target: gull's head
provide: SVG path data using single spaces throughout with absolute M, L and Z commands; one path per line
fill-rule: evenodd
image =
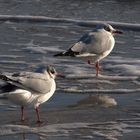
M 39 73 L 48 74 L 51 78 L 55 79 L 55 78 L 57 74 L 57 73 L 54 67 L 50 65 L 46 66 L 42 65 L 38 67 L 35 72 Z
M 109 33 L 113 35 L 118 34 L 123 34 L 123 32 L 115 29 L 109 24 L 101 24 L 97 26 L 97 29 L 102 29 Z
M 57 74 L 57 73 L 54 67 L 49 65 L 47 67 L 47 71 L 51 78 L 55 79 L 55 78 Z

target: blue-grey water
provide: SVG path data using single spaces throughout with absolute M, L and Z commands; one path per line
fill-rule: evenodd
M 0 71 L 4 72 L 31 71 L 41 64 L 45 65 L 50 64 L 54 66 L 59 73 L 63 73 L 67 77 L 63 79 L 60 78 L 56 79 L 57 89 L 54 96 L 46 103 L 41 106 L 41 117 L 44 123 L 39 126 L 35 123 L 35 113 L 33 109 L 29 107 L 27 110 L 27 120 L 22 124 L 19 119 L 20 113 L 20 108 L 4 100 L 0 100 L 0 140 L 23 140 L 27 139 L 32 140 L 69 140 L 73 139 L 82 140 L 80 139 L 88 140 L 92 139 L 99 140 L 129 140 L 133 139 L 138 140 L 140 139 L 140 111 L 139 107 L 140 103 L 140 17 L 139 19 L 140 11 L 140 1 L 138 0 L 129 1 L 113 0 L 97 0 L 99 1 L 88 0 L 84 1 L 80 0 L 60 0 L 62 1 L 54 0 L 49 1 L 41 0 L 15 0 L 11 1 L 5 0 L 0 0 Z M 95 68 L 89 65 L 85 62 L 81 60 L 77 60 L 73 58 L 56 58 L 52 56 L 56 53 L 65 50 L 75 43 L 83 34 L 95 28 L 95 23 L 102 21 L 110 23 L 115 27 L 123 31 L 123 35 L 116 36 L 116 44 L 111 54 L 101 62 L 102 69 L 101 74 L 98 79 L 95 76 Z

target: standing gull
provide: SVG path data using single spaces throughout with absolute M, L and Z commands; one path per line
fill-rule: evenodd
M 47 66 L 45 69 L 45 67 L 41 67 L 35 72 L 28 72 L 14 73 L 11 75 L 0 74 L 0 79 L 1 79 L 7 83 L 5 85 L 0 88 L 1 92 L 0 96 L 3 97 L 7 98 L 14 103 L 21 106 L 21 119 L 23 122 L 25 118 L 24 115 L 24 107 L 30 105 L 34 106 L 36 112 L 37 118 L 37 122 L 41 122 L 40 120 L 39 109 L 39 105 L 47 101 L 54 93 L 56 89 L 55 78 L 57 74 L 55 69 L 51 66 Z
M 59 53 L 53 56 L 68 56 L 80 58 L 87 61 L 89 65 L 90 64 L 95 64 L 96 70 L 96 76 L 98 76 L 100 68 L 99 65 L 99 61 L 103 59 L 104 58 L 109 55 L 113 48 L 115 44 L 114 34 L 122 34 L 122 32 L 114 29 L 111 25 L 107 24 L 100 24 L 102 25 L 98 25 L 96 29 L 84 35 L 79 39 L 77 43 L 76 43 L 70 48 L 66 51 Z

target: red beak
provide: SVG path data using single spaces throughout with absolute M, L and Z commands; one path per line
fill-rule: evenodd
M 114 30 L 113 33 L 116 34 L 123 34 L 123 32 L 118 30 Z
M 66 76 L 60 73 L 57 73 L 56 76 L 62 78 L 66 78 Z

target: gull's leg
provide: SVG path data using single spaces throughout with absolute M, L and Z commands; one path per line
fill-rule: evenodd
M 100 69 L 99 62 L 97 61 L 95 65 L 96 69 L 96 76 L 98 77 Z
M 21 121 L 24 121 L 25 120 L 24 113 L 24 106 L 21 106 Z
M 99 62 L 98 60 L 95 64 L 96 70 L 96 76 L 98 77 L 100 69 Z M 91 65 L 92 65 L 94 64 L 89 61 L 91 60 L 88 60 L 88 64 Z
M 37 117 L 37 123 L 40 123 L 41 122 L 40 117 L 39 111 L 39 107 L 36 107 L 35 109 Z
M 90 59 L 89 61 L 88 59 L 88 64 L 91 65 Z

